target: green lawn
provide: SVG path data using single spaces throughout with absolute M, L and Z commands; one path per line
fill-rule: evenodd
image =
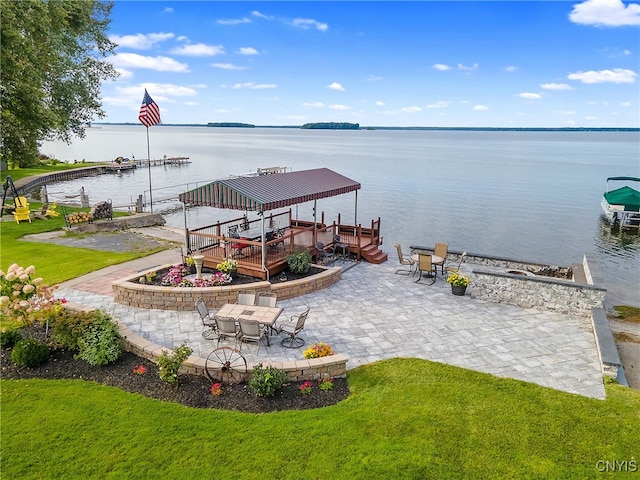
M 628 472 L 608 473 L 616 478 L 637 478 L 640 470 L 640 392 L 607 384 L 607 399 L 603 402 L 526 383 L 416 359 L 395 359 L 356 368 L 347 374 L 352 395 L 340 404 L 322 409 L 258 415 L 183 407 L 83 381 L 1 380 L 1 478 L 22 479 L 85 478 L 144 479 L 341 479 L 514 478 L 598 478 L 607 475 L 599 470 L 624 465 Z M 25 266 L 33 264 L 46 283 L 52 284 L 134 257 L 129 255 L 22 242 L 20 236 L 60 228 L 64 222 L 61 218 L 19 224 L 4 221 L 1 225 L 1 269 L 15 262 Z
M 340 404 L 322 409 L 253 415 L 226 411 L 193 409 L 154 400 L 88 382 L 31 380 L 2 382 L 2 478 L 227 479 L 386 479 L 468 478 L 598 478 L 604 461 L 638 462 L 640 439 L 640 393 L 615 385 L 608 385 L 606 402 L 427 361 L 411 359 L 395 359 L 360 367 L 348 373 L 352 395 Z M 616 478 L 632 478 L 632 474 L 616 474 Z

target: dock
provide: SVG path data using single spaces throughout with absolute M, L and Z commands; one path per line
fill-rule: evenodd
M 134 159 L 132 160 L 135 166 L 141 166 L 148 167 L 149 165 L 154 166 L 163 165 L 167 165 L 178 166 L 191 163 L 188 157 L 164 157 L 160 159 Z

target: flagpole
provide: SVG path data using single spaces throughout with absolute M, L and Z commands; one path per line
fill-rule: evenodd
M 148 160 L 148 175 L 149 179 L 150 199 L 150 210 L 152 214 L 153 212 L 152 188 L 151 177 L 151 160 L 150 156 L 149 135 L 149 127 L 146 127 L 147 142 Z

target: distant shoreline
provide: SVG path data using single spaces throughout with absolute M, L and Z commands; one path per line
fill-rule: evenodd
M 567 132 L 640 132 L 640 127 L 429 127 L 413 126 L 409 127 L 393 126 L 360 126 L 358 130 L 414 130 L 437 131 L 537 131 L 548 132 L 552 131 Z M 230 125 L 214 124 L 158 124 L 157 127 L 194 127 L 217 128 L 229 128 Z M 247 124 L 237 128 L 280 128 L 302 129 L 302 125 L 253 125 Z M 110 123 L 94 122 L 92 126 L 140 126 L 140 124 L 132 122 L 118 123 Z

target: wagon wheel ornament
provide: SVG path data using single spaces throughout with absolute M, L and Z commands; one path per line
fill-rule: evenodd
M 244 381 L 247 370 L 247 363 L 245 358 L 240 351 L 227 346 L 223 346 L 215 349 L 207 356 L 205 363 L 205 373 L 210 380 L 224 382 L 232 384 Z

